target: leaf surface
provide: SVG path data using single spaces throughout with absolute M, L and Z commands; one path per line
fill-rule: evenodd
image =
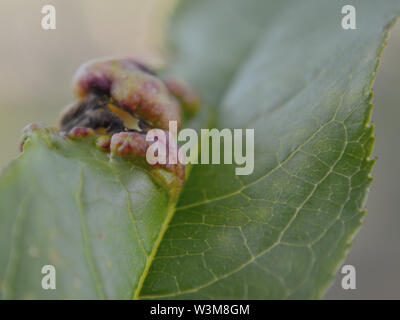
M 121 158 L 111 157 L 94 147 L 90 139 L 77 140 L 63 139 L 50 131 L 35 131 L 25 145 L 23 154 L 5 170 L 0 179 L 0 298 L 122 298 L 209 298 L 242 299 L 320 298 L 350 246 L 352 237 L 360 226 L 373 161 L 369 160 L 373 143 L 372 127 L 368 125 L 371 109 L 371 86 L 389 25 L 400 10 L 400 1 L 356 1 L 357 30 L 342 30 L 341 23 L 343 1 L 184 0 L 174 17 L 172 30 L 177 58 L 168 72 L 179 75 L 198 90 L 204 102 L 203 112 L 187 126 L 202 127 L 210 112 L 216 128 L 255 128 L 255 172 L 248 176 L 235 176 L 235 165 L 194 165 L 176 208 L 167 191 L 155 182 L 150 173 Z M 57 274 L 57 290 L 43 290 L 41 285 L 43 265 L 55 265 Z
M 373 144 L 372 127 L 368 125 L 371 109 L 371 87 L 389 24 L 400 10 L 400 1 L 355 1 L 357 30 L 344 30 L 341 25 L 343 1 L 327 1 L 189 0 L 182 3 L 177 12 L 172 27 L 173 39 L 177 54 L 172 73 L 179 74 L 198 89 L 205 103 L 215 111 L 216 128 L 255 128 L 255 169 L 251 176 L 237 176 L 232 165 L 198 165 L 193 168 L 173 218 L 161 244 L 141 292 L 143 298 L 281 299 L 292 298 L 320 298 L 328 285 L 351 244 L 351 239 L 360 226 L 367 189 L 371 180 L 369 176 L 373 162 L 369 158 Z
M 91 299 L 96 298 L 129 299 L 136 296 L 155 252 L 155 246 L 160 239 L 172 209 L 168 193 L 154 181 L 146 171 L 121 158 L 108 158 L 106 153 L 95 148 L 92 139 L 75 140 L 64 139 L 50 131 L 34 131 L 24 146 L 24 151 L 19 158 L 13 162 L 0 179 L 0 280 L 2 299 L 37 299 L 41 298 L 62 299 Z M 56 290 L 43 290 L 41 283 L 44 276 L 41 272 L 44 265 L 53 265 L 56 270 Z

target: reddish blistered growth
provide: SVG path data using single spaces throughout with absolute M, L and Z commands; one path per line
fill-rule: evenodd
M 181 111 L 181 107 L 176 99 L 170 93 L 164 82 L 153 73 L 142 65 L 129 58 L 113 59 L 90 62 L 80 67 L 75 76 L 74 83 L 74 89 L 76 93 L 80 98 L 84 98 L 89 92 L 98 92 L 109 95 L 120 105 L 135 114 L 154 127 L 164 129 L 168 129 L 169 121 L 176 120 L 179 128 L 181 121 L 180 117 Z
M 194 114 L 198 109 L 200 105 L 200 101 L 199 97 L 195 91 L 184 82 L 175 78 L 169 77 L 164 80 L 169 90 L 181 103 L 185 111 L 190 115 Z
M 134 132 L 123 132 L 112 135 L 111 142 L 110 148 L 111 152 L 116 155 L 125 157 L 130 156 L 141 157 L 145 158 L 146 156 L 147 150 L 153 142 L 146 141 L 146 135 Z M 167 137 L 165 141 L 158 140 L 164 144 L 166 152 L 166 163 L 161 163 L 149 164 L 150 167 L 157 167 L 162 168 L 174 174 L 178 178 L 180 182 L 179 184 L 183 184 L 185 177 L 185 172 L 184 165 L 176 161 L 173 163 L 169 163 L 169 151 L 170 149 L 177 154 L 179 149 L 177 143 L 168 137 L 168 132 L 164 132 L 166 138 Z M 173 143 L 175 145 L 170 148 L 169 144 Z
M 168 132 L 170 121 L 176 121 L 178 131 L 181 124 L 182 108 L 186 116 L 191 115 L 198 109 L 199 103 L 198 97 L 194 91 L 182 82 L 171 78 L 164 80 L 160 78 L 150 69 L 144 65 L 130 58 L 91 61 L 81 66 L 74 77 L 74 90 L 79 100 L 71 105 L 62 113 L 59 123 L 59 129 L 71 138 L 80 138 L 95 135 L 95 141 L 96 147 L 111 154 L 136 160 L 139 165 L 144 165 L 151 169 L 153 176 L 170 186 L 176 186 L 181 187 L 185 178 L 185 166 L 177 161 L 178 145 Z M 146 152 L 153 142 L 146 140 L 146 135 L 150 129 L 160 129 L 166 138 L 162 141 L 157 141 L 167 148 L 167 161 L 157 162 L 147 161 Z M 170 158 L 168 152 L 172 152 Z
M 109 151 L 110 149 L 111 137 L 108 135 L 101 135 L 103 136 L 99 136 L 96 141 L 96 146 L 100 149 L 104 151 Z
M 112 153 L 121 156 L 126 156 L 131 155 L 140 156 L 144 157 L 146 155 L 146 151 L 148 147 L 148 143 L 146 140 L 146 135 L 135 132 L 122 132 L 112 135 L 110 149 Z
M 75 139 L 78 138 L 86 137 L 94 133 L 93 129 L 89 128 L 75 127 L 68 133 L 68 137 Z

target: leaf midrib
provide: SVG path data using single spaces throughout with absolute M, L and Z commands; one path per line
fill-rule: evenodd
M 135 300 L 139 300 L 140 298 L 140 293 L 143 286 L 145 280 L 149 271 L 156 254 L 159 246 L 167 229 L 168 229 L 169 222 L 170 222 L 174 214 L 175 210 L 176 202 L 174 203 L 170 203 L 167 210 L 167 214 L 161 227 L 161 229 L 153 246 L 153 248 L 150 255 L 146 260 L 146 264 L 142 274 L 139 280 L 138 286 L 137 287 L 133 295 L 132 299 Z

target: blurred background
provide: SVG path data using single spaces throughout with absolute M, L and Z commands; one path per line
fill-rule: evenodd
M 167 19 L 178 0 L 135 0 L 115 2 L 103 0 L 55 0 L 49 1 L 1 0 L 0 9 L 0 169 L 5 167 L 18 153 L 18 145 L 21 129 L 30 122 L 38 121 L 54 125 L 61 110 L 72 100 L 71 79 L 76 69 L 84 62 L 93 58 L 112 55 L 131 55 L 155 66 L 162 66 L 166 55 L 164 37 Z M 400 299 L 400 218 L 398 201 L 400 177 L 399 163 L 400 155 L 399 141 L 400 133 L 400 21 L 392 30 L 382 61 L 374 87 L 374 111 L 373 118 L 376 128 L 376 145 L 373 154 L 378 157 L 373 173 L 374 178 L 367 204 L 367 214 L 363 226 L 345 263 L 354 265 L 357 272 L 357 290 L 344 291 L 340 284 L 340 273 L 325 297 L 329 299 Z M 41 8 L 47 4 L 55 5 L 57 12 L 57 30 L 44 31 L 41 27 Z

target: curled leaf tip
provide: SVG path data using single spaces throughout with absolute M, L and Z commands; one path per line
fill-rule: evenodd
M 26 141 L 30 135 L 32 135 L 33 132 L 40 130 L 47 130 L 47 126 L 45 124 L 41 123 L 32 122 L 25 126 L 22 130 L 22 135 L 18 145 L 19 145 L 19 148 L 20 152 L 23 152 L 23 148 Z

